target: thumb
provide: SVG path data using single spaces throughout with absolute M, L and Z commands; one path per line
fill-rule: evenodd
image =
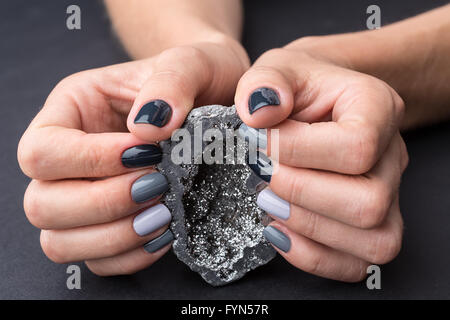
M 294 110 L 294 98 L 296 90 L 296 80 L 288 68 L 277 68 L 273 66 L 281 62 L 273 56 L 272 52 L 279 52 L 272 50 L 262 55 L 255 63 L 242 77 L 239 82 L 236 90 L 235 101 L 236 107 L 240 117 L 248 126 L 255 128 L 268 128 L 276 125 L 290 116 Z
M 130 132 L 139 138 L 146 141 L 160 141 L 170 138 L 173 131 L 182 125 L 187 115 L 196 104 L 202 103 L 206 104 L 213 103 L 231 103 L 235 86 L 242 73 L 241 68 L 232 68 L 237 63 L 228 56 L 224 54 L 224 50 L 217 45 L 204 43 L 194 46 L 185 46 L 168 49 L 154 59 L 152 73 L 144 84 L 135 100 L 128 117 L 127 125 Z
M 130 132 L 142 140 L 151 141 L 157 141 L 164 140 L 170 137 L 174 129 L 179 128 L 184 121 L 186 116 L 192 108 L 197 94 L 205 89 L 211 76 L 206 58 L 200 50 L 192 47 L 180 47 L 167 50 L 154 59 L 152 73 L 144 84 L 135 100 L 128 117 L 127 125 Z

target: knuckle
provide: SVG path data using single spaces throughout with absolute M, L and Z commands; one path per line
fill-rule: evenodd
M 143 268 L 138 264 L 134 264 L 136 263 L 124 261 L 121 257 L 112 257 L 110 258 L 102 259 L 98 260 L 84 261 L 89 270 L 96 275 L 104 277 L 106 276 L 121 275 L 131 275 L 141 270 Z
M 43 158 L 41 152 L 39 152 L 40 148 L 38 148 L 34 142 L 25 134 L 21 139 L 19 143 L 17 152 L 18 162 L 20 167 L 24 174 L 31 178 L 37 178 L 39 175 L 41 163 Z
M 90 271 L 94 274 L 101 277 L 112 275 L 113 274 L 109 274 L 105 268 L 100 264 L 95 261 L 85 261 L 85 264 Z
M 323 260 L 321 255 L 316 253 L 317 254 L 312 253 L 311 254 L 305 261 L 304 265 L 302 269 L 307 272 L 312 274 L 316 274 L 321 273 L 322 264 Z
M 25 191 L 23 203 L 25 213 L 27 218 L 31 224 L 38 228 L 43 229 L 47 226 L 47 217 L 45 214 L 46 210 L 42 210 L 41 207 L 39 193 L 37 190 L 39 182 L 36 180 L 32 180 Z
M 405 142 L 404 143 L 403 139 L 400 139 L 400 141 L 401 147 L 400 145 L 401 153 L 401 168 L 402 172 L 405 171 L 409 163 L 409 156 Z
M 99 146 L 94 148 L 79 148 L 84 151 L 78 153 L 79 161 L 76 163 L 82 163 L 86 172 L 86 176 L 95 176 L 102 175 L 102 168 L 107 168 L 108 166 L 107 159 L 105 159 L 105 155 L 108 154 L 102 147 Z
M 45 255 L 52 261 L 60 264 L 69 262 L 66 255 L 65 250 L 63 250 L 60 243 L 55 238 L 54 231 L 48 230 L 41 230 L 40 241 L 42 249 Z
M 78 84 L 80 79 L 93 72 L 91 71 L 93 70 L 87 70 L 83 71 L 80 71 L 72 74 L 65 77 L 61 80 L 58 83 L 55 87 L 55 89 L 61 90 L 62 89 L 70 89 L 73 85 L 77 85 Z
M 95 212 L 102 216 L 103 220 L 108 220 L 104 222 L 109 222 L 113 221 L 117 219 L 117 213 L 122 212 L 127 209 L 120 206 L 120 202 L 116 191 L 114 190 L 106 190 L 104 186 L 101 181 L 96 181 L 91 184 L 92 188 L 91 190 L 93 197 L 91 198 L 95 207 Z
M 163 65 L 169 65 L 175 61 L 179 60 L 182 61 L 202 61 L 203 59 L 207 59 L 207 55 L 200 49 L 196 47 L 192 46 L 181 46 L 177 47 L 171 48 L 160 53 L 157 59 L 157 64 L 161 63 Z
M 127 244 L 118 240 L 118 235 L 123 234 L 123 230 L 119 230 L 119 227 L 115 227 L 114 225 L 110 225 L 110 226 L 104 229 L 102 237 L 102 244 L 103 252 L 108 255 L 110 256 L 114 256 L 119 254 L 127 248 L 125 248 Z M 121 246 L 123 245 L 124 247 Z
M 123 275 L 130 275 L 134 274 L 142 269 L 139 265 L 136 265 L 132 263 L 125 263 L 127 264 L 121 263 L 119 262 L 117 258 L 115 263 L 117 264 L 118 272 L 116 273 Z
M 357 134 L 351 142 L 347 154 L 345 167 L 350 168 L 350 174 L 362 174 L 367 172 L 374 166 L 378 159 L 378 143 L 379 137 L 375 130 L 367 128 L 367 125 L 361 125 L 361 127 L 358 131 L 358 136 Z
M 306 226 L 305 235 L 306 236 L 311 239 L 315 239 L 318 232 L 318 215 L 312 212 L 309 212 L 308 217 L 308 221 Z
M 354 279 L 350 282 L 360 282 L 364 280 L 367 276 L 367 269 L 369 265 L 370 264 L 362 260 L 359 260 L 359 262 L 357 266 L 357 270 L 356 270 Z
M 393 260 L 397 256 L 401 249 L 402 241 L 398 231 L 391 231 L 387 232 L 381 233 L 376 236 L 375 244 L 372 251 L 369 257 L 370 262 L 377 264 L 385 264 Z
M 367 269 L 368 263 L 360 259 L 350 262 L 350 266 L 346 266 L 342 271 L 342 273 L 338 279 L 338 280 L 351 283 L 355 283 L 359 282 L 363 280 L 367 277 Z
M 308 183 L 306 178 L 303 177 L 303 179 L 298 176 L 300 175 L 294 174 L 289 176 L 289 178 L 287 178 L 287 176 L 285 181 L 289 191 L 288 198 L 288 202 L 296 204 L 302 203 L 301 199 L 299 199 L 303 193 L 304 188 L 305 190 L 305 185 Z
M 299 50 L 298 49 L 298 47 L 312 47 L 316 45 L 317 45 L 318 41 L 321 41 L 321 37 L 319 36 L 305 36 L 293 41 L 285 46 L 284 47 L 284 48 L 289 49 L 291 48 Z
M 360 227 L 366 229 L 370 229 L 380 225 L 384 220 L 388 212 L 393 199 L 392 192 L 386 187 L 380 184 L 370 188 L 368 191 L 365 191 L 367 195 L 363 197 L 361 201 L 360 212 L 357 214 L 360 218 Z
M 172 81 L 182 87 L 192 82 L 192 77 L 197 76 L 208 77 L 208 71 L 212 70 L 209 56 L 202 50 L 196 47 L 190 46 L 181 46 L 168 49 L 159 54 L 156 60 L 157 69 L 155 74 L 163 74 L 168 77 L 170 77 Z M 183 63 L 184 68 L 173 67 L 179 65 L 180 62 Z
M 398 120 L 399 118 L 399 124 L 401 121 L 404 117 L 406 109 L 405 103 L 403 99 L 393 90 L 392 89 L 393 93 L 394 107 L 395 107 L 397 114 Z
M 243 76 L 244 79 L 251 79 L 257 77 L 257 76 L 266 75 L 269 77 L 279 77 L 280 73 L 277 69 L 271 67 L 266 65 L 253 65 Z
M 288 53 L 288 51 L 282 48 L 274 48 L 272 49 L 271 49 L 262 54 L 261 58 L 264 59 L 270 58 L 270 59 L 274 58 L 278 58 L 284 56 Z
M 285 139 L 284 143 L 286 143 L 286 147 L 283 147 L 283 156 L 285 162 L 286 160 L 286 163 L 295 163 L 299 157 L 299 146 L 303 146 L 304 144 L 302 140 L 302 135 L 298 134 L 292 136 L 288 139 Z

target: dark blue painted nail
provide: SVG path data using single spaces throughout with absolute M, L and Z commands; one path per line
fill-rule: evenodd
M 154 165 L 160 163 L 162 159 L 162 152 L 160 148 L 155 145 L 149 144 L 147 145 L 139 145 L 128 149 L 124 151 L 121 157 L 122 164 L 128 168 L 133 168 L 144 167 Z
M 254 173 L 263 180 L 269 184 L 271 179 L 273 168 L 271 161 L 265 154 L 259 151 L 255 152 L 249 152 L 249 155 L 247 157 L 247 163 Z
M 257 110 L 263 107 L 268 106 L 276 106 L 280 105 L 280 100 L 277 93 L 273 90 L 269 88 L 259 88 L 252 92 L 248 102 L 249 113 L 252 114 Z
M 169 104 L 162 100 L 156 100 L 149 102 L 142 106 L 133 123 L 140 124 L 151 124 L 159 127 L 163 127 L 169 121 L 172 114 L 172 109 Z

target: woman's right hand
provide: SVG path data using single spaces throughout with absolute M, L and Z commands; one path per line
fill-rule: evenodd
M 90 270 L 99 275 L 130 274 L 147 267 L 160 258 L 168 250 L 172 237 L 167 229 L 171 218 L 169 210 L 158 202 L 158 197 L 168 188 L 166 179 L 152 167 L 160 160 L 161 154 L 154 142 L 169 138 L 174 130 L 182 125 L 188 113 L 194 105 L 217 103 L 231 104 L 237 82 L 248 67 L 249 62 L 244 50 L 230 45 L 201 43 L 194 45 L 169 49 L 152 58 L 81 72 L 65 78 L 53 90 L 42 109 L 31 123 L 21 139 L 18 149 L 19 164 L 24 173 L 32 179 L 24 195 L 24 209 L 31 223 L 41 229 L 41 245 L 46 255 L 54 262 L 65 263 L 84 260 Z

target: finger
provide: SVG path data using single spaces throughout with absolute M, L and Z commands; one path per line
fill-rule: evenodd
M 18 155 L 19 163 L 25 174 L 34 179 L 50 180 L 85 177 L 103 177 L 117 175 L 132 171 L 137 168 L 155 165 L 161 161 L 162 152 L 156 145 L 148 144 L 129 133 L 94 133 L 88 134 L 80 130 L 60 127 L 44 127 L 29 131 L 23 136 L 19 145 Z
M 352 176 L 323 171 L 290 167 L 280 164 L 274 172 L 270 180 L 270 188 L 277 196 L 288 202 L 308 210 L 359 228 L 373 228 L 383 222 L 397 192 L 404 167 L 401 160 L 399 145 L 399 140 L 394 139 L 386 153 L 374 169 L 367 176 Z M 266 202 L 274 201 L 269 198 Z
M 110 222 L 114 221 L 129 215 L 156 202 L 159 196 L 167 190 L 168 186 L 166 178 L 162 174 L 147 169 L 105 179 L 92 181 L 86 180 L 68 180 L 48 181 L 32 180 L 25 193 L 24 200 L 25 213 L 32 224 L 41 229 L 64 229 Z
M 160 247 L 157 251 L 151 252 L 146 251 L 144 247 L 140 247 L 124 253 L 111 257 L 99 259 L 85 261 L 88 268 L 97 275 L 102 276 L 123 275 L 127 275 L 135 273 L 150 266 L 164 255 L 170 248 L 171 241 L 162 243 L 160 243 Z
M 158 204 L 143 211 L 138 214 L 120 219 L 110 223 L 82 227 L 64 230 L 41 230 L 41 245 L 48 258 L 57 263 L 62 263 L 103 258 L 115 256 L 139 247 L 160 235 L 167 229 L 167 226 L 171 219 L 171 215 L 168 209 L 163 204 Z
M 293 111 L 294 103 L 294 96 L 297 88 L 294 74 L 287 68 L 282 67 L 278 68 L 273 67 L 271 62 L 274 56 L 284 55 L 282 58 L 291 60 L 291 55 L 284 51 L 275 49 L 270 51 L 257 60 L 253 66 L 242 76 L 238 83 L 235 96 L 235 104 L 240 117 L 248 126 L 255 128 L 266 128 L 274 126 L 289 117 Z
M 265 54 L 242 78 L 239 83 L 236 95 L 236 103 L 240 117 L 250 128 L 268 128 L 280 130 L 279 144 L 275 146 L 279 149 L 280 161 L 295 166 L 320 169 L 352 174 L 361 174 L 367 172 L 376 162 L 389 143 L 401 119 L 403 104 L 400 98 L 394 91 L 381 81 L 352 71 L 318 63 L 306 63 L 304 58 L 291 51 L 280 49 Z M 271 94 L 255 90 L 262 87 L 271 88 Z M 279 104 L 270 102 L 275 100 L 278 93 Z M 289 117 L 296 120 L 282 121 Z M 332 121 L 317 122 L 328 118 Z M 273 152 L 269 144 L 269 154 Z
M 44 180 L 84 177 L 101 177 L 119 174 L 132 170 L 127 163 L 123 163 L 121 157 L 126 150 L 147 143 L 126 132 L 125 121 L 137 92 L 148 75 L 148 71 L 152 60 L 148 59 L 141 61 L 121 64 L 79 73 L 66 78 L 57 85 L 48 98 L 43 108 L 28 127 L 19 144 L 18 151 L 18 157 L 19 163 L 24 173 L 33 178 Z M 139 153 L 141 161 L 139 166 L 150 166 L 158 160 L 158 151 L 151 146 L 143 146 L 148 149 L 145 158 L 142 153 L 134 152 L 135 156 Z M 131 166 L 137 166 L 131 160 Z M 127 154 L 133 153 L 131 149 Z
M 228 92 L 234 92 L 233 85 L 240 75 L 240 72 L 233 72 L 234 68 L 226 69 L 234 63 L 229 57 L 225 57 L 222 49 L 213 45 L 206 46 L 201 44 L 194 47 L 180 47 L 167 50 L 160 54 L 154 63 L 154 71 L 140 91 L 133 105 L 128 118 L 128 127 L 131 133 L 144 140 L 163 140 L 169 138 L 175 129 L 179 128 L 183 123 L 187 115 L 194 105 L 200 101 L 205 101 L 211 103 L 229 102 Z M 229 78 L 224 77 L 227 73 Z
M 397 199 L 392 205 L 385 221 L 377 228 L 366 230 L 353 227 L 347 225 L 297 206 L 291 205 L 290 210 L 290 214 L 287 220 L 283 220 L 275 215 L 271 216 L 292 231 L 331 248 L 348 253 L 361 259 L 376 264 L 384 264 L 395 258 L 401 249 L 402 242 L 403 224 Z
M 283 225 L 274 222 L 264 229 L 264 236 L 287 261 L 296 267 L 306 272 L 319 276 L 331 279 L 348 282 L 357 282 L 365 279 L 368 263 L 351 255 L 325 246 L 293 232 Z

